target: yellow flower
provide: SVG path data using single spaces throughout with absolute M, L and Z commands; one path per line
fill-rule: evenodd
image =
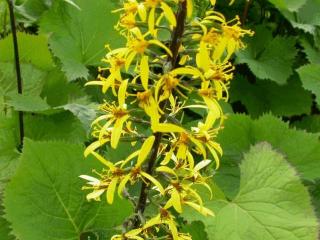
M 191 188 L 192 184 L 186 184 L 178 181 L 174 181 L 164 190 L 170 194 L 170 199 L 169 199 L 164 207 L 166 209 L 170 209 L 168 208 L 173 207 L 178 213 L 182 213 L 182 205 L 187 205 L 193 208 L 205 216 L 214 216 L 214 213 L 210 210 L 204 207 L 203 208 L 203 203 L 201 198 L 199 194 L 194 190 Z
M 160 7 L 162 10 L 165 17 L 173 28 L 174 27 L 176 26 L 176 20 L 175 15 L 172 10 L 170 6 L 167 5 L 164 1 L 165 0 L 145 0 L 144 3 L 147 8 L 151 8 L 150 9 L 148 16 L 148 24 L 149 32 L 153 35 L 157 34 L 156 33 L 155 28 L 155 22 L 157 21 L 156 16 L 156 11 L 157 7 Z
M 125 104 L 126 92 L 128 81 L 126 80 L 121 83 L 118 94 L 118 105 L 107 103 L 107 102 L 101 106 L 101 110 L 105 112 L 106 114 L 99 117 L 91 124 L 95 125 L 101 121 L 107 121 L 103 126 L 100 131 L 99 138 L 100 141 L 104 141 L 104 136 L 109 130 L 113 124 L 111 136 L 111 144 L 112 148 L 116 148 L 120 139 L 122 132 L 123 125 L 129 118 L 129 112 L 127 109 L 127 105 Z
M 85 186 L 81 189 L 83 190 L 92 189 L 93 191 L 93 192 L 88 194 L 87 196 L 87 200 L 93 200 L 100 201 L 100 197 L 108 188 L 110 183 L 106 181 L 102 181 L 93 177 L 85 175 L 80 175 L 79 177 L 88 181 L 88 183 L 86 183 L 90 186 Z
M 138 14 L 142 22 L 146 21 L 146 9 L 143 3 L 139 3 L 135 0 L 127 0 L 124 4 L 123 8 L 118 9 L 112 12 L 115 12 L 124 11 L 124 14 L 133 14 L 135 17 L 138 12 Z
M 161 208 L 160 211 L 160 213 L 146 222 L 141 228 L 143 230 L 150 228 L 155 226 L 164 224 L 167 225 L 171 233 L 173 240 L 179 240 L 179 234 L 177 229 L 177 225 L 175 221 L 173 220 L 175 219 L 174 217 L 167 209 Z
M 221 146 L 216 142 L 214 140 L 216 137 L 219 129 L 213 129 L 212 126 L 215 120 L 215 119 L 211 117 L 209 112 L 208 117 L 206 123 L 204 124 L 200 122 L 197 127 L 193 127 L 192 129 L 194 132 L 195 138 L 200 141 L 201 141 L 202 144 L 208 148 L 216 163 L 216 169 L 219 168 L 220 164 L 220 159 L 219 155 L 222 156 L 223 152 Z
M 125 66 L 126 60 L 126 59 L 117 55 L 107 55 L 106 57 L 101 60 L 106 63 L 111 67 L 99 68 L 99 72 L 102 72 L 109 71 L 109 75 L 107 78 L 103 77 L 100 73 L 98 76 L 99 81 L 91 81 L 87 83 L 86 82 L 86 86 L 91 85 L 98 85 L 102 86 L 102 93 L 106 93 L 109 88 L 111 87 L 113 91 L 114 95 L 116 95 L 115 87 L 119 82 L 121 83 L 122 82 L 121 69 Z M 109 45 L 105 47 L 109 48 Z
M 140 62 L 142 60 L 145 55 L 145 52 L 151 47 L 149 46 L 155 45 L 166 51 L 171 57 L 172 55 L 171 51 L 164 45 L 164 44 L 159 41 L 154 39 L 148 40 L 146 38 L 150 33 L 148 32 L 144 34 L 141 33 L 140 29 L 136 27 L 136 28 L 131 29 L 127 37 L 127 47 L 113 50 L 108 53 L 107 56 L 116 54 L 118 57 L 125 58 L 126 60 L 125 67 L 126 71 L 130 67 L 132 63 L 136 58 L 140 58 Z M 137 64 L 141 67 L 139 61 Z

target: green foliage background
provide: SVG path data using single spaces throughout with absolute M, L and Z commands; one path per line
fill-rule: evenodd
M 86 203 L 85 193 L 81 191 L 82 182 L 78 176 L 100 166 L 91 159 L 84 159 L 82 153 L 85 145 L 89 143 L 90 122 L 94 119 L 96 106 L 104 98 L 97 89 L 83 87 L 84 83 L 95 78 L 100 60 L 105 53 L 104 44 L 109 43 L 116 48 L 122 43 L 113 27 L 117 20 L 117 15 L 111 13 L 119 1 L 99 0 L 16 0 L 15 5 L 24 92 L 21 96 L 16 93 L 16 86 L 12 40 L 6 1 L 0 0 L 0 226 L 0 239 L 5 240 L 71 239 L 92 240 L 108 239 L 116 231 L 121 231 L 121 224 L 133 211 L 127 201 L 116 201 L 115 205 L 110 206 L 105 203 Z M 185 221 L 183 231 L 190 232 L 195 240 L 275 240 L 319 240 L 320 193 L 320 0 L 259 0 L 251 1 L 237 0 L 232 7 L 228 7 L 227 1 L 217 1 L 217 8 L 230 18 L 237 14 L 242 18 L 245 27 L 255 31 L 255 36 L 245 40 L 247 48 L 236 55 L 234 59 L 237 69 L 230 91 L 230 103 L 223 106 L 229 114 L 224 129 L 217 138 L 224 150 L 221 168 L 215 173 L 213 185 L 216 193 L 213 200 L 207 199 L 207 204 L 217 215 L 213 218 L 204 218 L 186 210 L 181 221 Z M 25 138 L 22 152 L 18 151 L 19 141 L 17 111 L 25 111 Z M 196 0 L 196 10 L 202 15 L 208 5 L 208 0 Z M 108 156 L 115 156 L 115 152 L 107 151 Z M 244 10 L 247 3 L 249 11 Z M 190 114 L 191 121 L 196 119 Z

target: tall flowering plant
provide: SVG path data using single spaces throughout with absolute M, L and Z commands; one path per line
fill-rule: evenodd
M 108 203 L 112 204 L 116 193 L 122 198 L 128 198 L 134 205 L 134 215 L 128 218 L 124 224 L 123 232 L 112 237 L 113 240 L 128 239 L 165 239 L 182 240 L 191 239 L 191 235 L 179 232 L 177 217 L 186 208 L 191 208 L 206 216 L 214 216 L 213 211 L 205 207 L 197 185 L 205 186 L 211 196 L 215 195 L 210 186 L 213 170 L 219 168 L 220 158 L 223 152 L 219 144 L 215 140 L 216 135 L 223 126 L 224 116 L 219 102 L 228 100 L 228 86 L 233 77 L 234 68 L 230 60 L 233 53 L 244 46 L 241 38 L 246 35 L 252 35 L 252 31 L 241 29 L 238 16 L 228 22 L 223 15 L 215 10 L 215 1 L 211 0 L 211 6 L 203 17 L 195 16 L 192 0 L 125 0 L 121 9 L 115 10 L 121 14 L 116 28 L 127 41 L 125 46 L 113 50 L 107 45 L 108 52 L 103 60 L 104 66 L 100 68 L 98 79 L 87 84 L 100 86 L 103 93 L 112 93 L 117 101 L 101 103 L 100 115 L 92 124 L 95 141 L 85 149 L 85 156 L 92 155 L 103 164 L 101 171 L 94 171 L 96 177 L 84 175 L 79 176 L 89 182 L 82 189 L 91 190 L 87 196 L 88 200 L 99 200 L 104 193 Z M 113 149 L 121 150 L 118 146 L 121 141 L 131 142 L 132 146 L 138 146 L 140 150 L 134 150 L 124 159 L 117 162 L 112 159 L 105 159 L 103 152 L 108 144 Z M 186 117 L 190 110 L 204 112 L 204 115 L 198 115 L 198 121 L 189 122 Z M 148 207 L 158 209 L 154 215 L 144 213 Z M 162 32 L 168 32 L 171 37 L 167 40 L 162 40 Z M 141 131 L 141 125 L 149 126 L 149 131 Z M 134 189 L 139 188 L 138 195 Z

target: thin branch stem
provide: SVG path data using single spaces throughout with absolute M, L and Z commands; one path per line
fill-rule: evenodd
M 15 67 L 16 71 L 17 85 L 18 94 L 22 94 L 23 91 L 22 86 L 21 67 L 20 69 L 19 53 L 17 37 L 17 32 L 15 19 L 13 1 L 11 0 L 7 0 L 8 6 L 9 7 L 10 21 L 12 34 L 14 51 Z M 24 112 L 20 111 L 18 112 L 19 116 L 19 120 L 20 140 L 20 149 L 23 145 L 24 131 L 24 124 L 23 113 Z
M 242 17 L 241 22 L 243 24 L 245 24 L 246 21 L 248 16 L 250 6 L 252 2 L 252 0 L 246 0 L 246 2 Z

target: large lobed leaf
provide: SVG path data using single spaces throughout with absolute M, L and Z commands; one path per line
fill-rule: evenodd
M 320 106 L 320 64 L 309 64 L 301 67 L 297 70 L 299 74 L 304 87 L 312 92 L 316 95 L 316 101 L 319 106 Z
M 256 120 L 250 119 L 250 117 L 243 115 L 230 115 L 226 121 L 224 126 L 224 130 L 218 136 L 217 142 L 221 143 L 224 153 L 223 158 L 221 162 L 222 166 L 217 173 L 215 179 L 226 195 L 230 197 L 234 196 L 237 191 L 237 187 L 239 184 L 239 170 L 238 165 L 243 157 L 243 153 L 249 150 L 250 146 L 262 141 L 268 142 L 276 149 L 285 155 L 287 159 L 297 170 L 303 179 L 313 181 L 320 177 L 320 143 L 318 139 L 318 134 L 314 134 L 299 130 L 289 128 L 289 124 L 284 122 L 277 118 L 271 115 L 265 115 Z
M 269 79 L 274 81 L 280 84 L 285 84 L 293 72 L 293 67 L 294 59 L 297 53 L 295 46 L 295 39 L 290 37 L 287 38 L 278 36 L 272 39 L 272 34 L 270 30 L 262 26 L 258 26 L 256 30 L 255 36 L 251 38 L 247 41 L 248 46 L 245 50 L 241 51 L 237 54 L 237 63 L 247 63 L 250 69 L 257 78 L 264 79 Z
M 20 165 L 15 175 L 7 186 L 4 199 L 6 218 L 11 222 L 14 233 L 19 239 L 28 240 L 38 240 L 46 239 L 48 240 L 79 239 L 82 234 L 88 234 L 95 235 L 95 232 L 104 231 L 110 232 L 115 227 L 123 222 L 124 218 L 128 216 L 131 212 L 131 208 L 127 202 L 118 200 L 112 205 L 108 205 L 105 201 L 99 202 L 87 202 L 85 194 L 81 189 L 84 182 L 79 179 L 79 175 L 88 173 L 91 169 L 100 166 L 95 159 L 83 159 L 83 152 L 84 148 L 80 145 L 77 145 L 64 142 L 36 142 L 26 139 Z
M 249 240 L 318 240 L 318 235 L 319 225 L 313 209 L 308 191 L 303 185 L 295 169 L 285 160 L 283 155 L 273 150 L 269 144 L 265 143 L 260 143 L 255 146 L 245 155 L 241 165 L 241 180 L 239 192 L 235 198 L 230 202 L 224 201 L 213 201 L 206 204 L 210 208 L 215 211 L 216 217 L 201 218 L 205 224 L 209 240 L 240 240 L 244 239 Z M 199 217 L 187 214 L 187 218 L 191 220 L 197 220 Z
M 80 10 L 73 6 L 62 1 L 55 1 L 52 7 L 43 17 L 40 24 L 42 31 L 51 33 L 49 43 L 54 55 L 58 57 L 62 64 L 62 69 L 66 74 L 69 80 L 73 80 L 77 78 L 88 78 L 88 72 L 87 66 L 100 64 L 101 59 L 105 53 L 104 44 L 111 44 L 111 46 L 117 46 L 121 42 L 121 38 L 113 28 L 117 20 L 118 16 L 110 12 L 116 7 L 110 1 L 100 0 L 77 0 L 73 2 L 80 7 Z

